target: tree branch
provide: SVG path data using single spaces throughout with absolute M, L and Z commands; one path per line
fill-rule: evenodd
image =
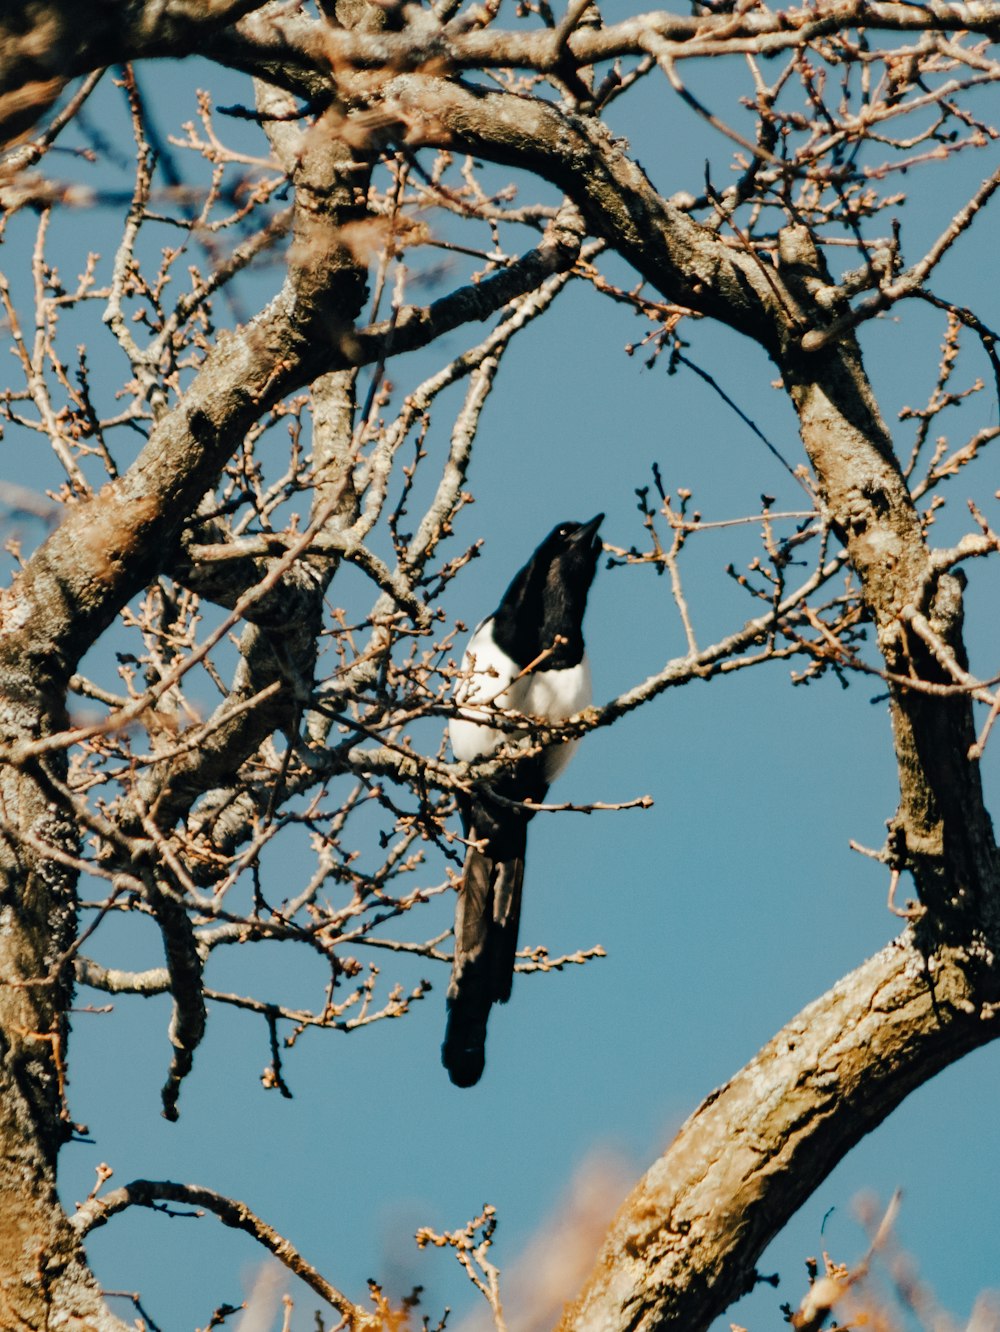
M 157 1204 L 161 1200 L 201 1208 L 213 1213 L 227 1226 L 243 1231 L 273 1254 L 282 1264 L 339 1313 L 351 1332 L 376 1332 L 382 1325 L 376 1316 L 357 1305 L 324 1278 L 298 1251 L 291 1243 L 242 1203 L 201 1186 L 164 1181 L 139 1179 L 83 1204 L 69 1222 L 81 1237 L 106 1224 L 113 1217 L 133 1205 L 163 1211 Z
M 699 1332 L 756 1283 L 755 1263 L 765 1247 L 852 1146 L 876 1126 L 915 1088 L 952 1062 L 998 1035 L 998 1010 L 978 997 L 981 977 L 968 975 L 961 961 L 944 950 L 927 958 L 908 933 L 866 962 L 794 1018 L 730 1082 L 707 1097 L 621 1207 L 586 1286 L 558 1323 L 560 1332 L 626 1327 L 636 1332 L 673 1327 Z M 1000 972 L 994 963 L 990 974 L 994 993 L 999 993 Z

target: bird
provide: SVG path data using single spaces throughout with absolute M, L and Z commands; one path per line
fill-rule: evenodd
M 468 763 L 492 754 L 502 743 L 523 739 L 528 730 L 497 727 L 495 709 L 511 710 L 554 725 L 588 707 L 592 698 L 591 676 L 582 630 L 588 595 L 603 546 L 598 534 L 603 512 L 586 522 L 562 522 L 549 533 L 509 584 L 496 610 L 476 627 L 465 650 L 455 698 L 460 710 L 448 721 L 451 746 L 456 759 Z M 578 741 L 550 745 L 457 799 L 467 846 L 456 907 L 454 957 L 447 997 L 447 1023 L 441 1058 L 453 1083 L 462 1088 L 476 1085 L 484 1070 L 487 1020 L 493 1003 L 505 1003 L 511 995 L 521 906 L 527 826 L 535 811 L 522 803 L 541 804 L 553 779 L 566 767 Z

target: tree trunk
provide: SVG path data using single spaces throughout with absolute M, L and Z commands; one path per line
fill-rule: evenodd
M 75 871 L 55 857 L 75 853 L 78 834 L 55 790 L 61 765 L 48 760 L 48 773 L 34 759 L 20 767 L 11 762 L 0 774 L 0 978 L 0 1326 L 7 1332 L 57 1329 L 117 1332 L 125 1326 L 108 1313 L 78 1241 L 62 1209 L 56 1191 L 56 1159 L 61 1142 L 70 1134 L 63 1083 L 71 980 L 64 956 L 76 933 Z M 40 662 L 33 672 L 23 637 L 15 631 L 0 648 L 0 715 L 5 749 L 49 731 L 54 720 L 62 722 L 61 706 L 50 707 L 51 673 Z M 6 620 L 11 624 L 14 597 L 7 597 Z

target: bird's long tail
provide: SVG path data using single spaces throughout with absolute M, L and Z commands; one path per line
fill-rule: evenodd
M 487 1020 L 493 1004 L 506 1002 L 511 995 L 520 915 L 528 816 L 519 811 L 501 810 L 476 799 L 463 812 L 467 837 L 480 845 L 468 848 L 456 912 L 454 960 L 447 1001 L 448 1017 L 441 1058 L 453 1083 L 464 1088 L 476 1084 L 484 1069 Z

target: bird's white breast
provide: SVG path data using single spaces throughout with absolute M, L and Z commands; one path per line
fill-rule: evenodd
M 453 752 L 458 760 L 468 762 L 489 754 L 506 739 L 515 740 L 526 732 L 505 732 L 478 718 L 488 718 L 490 708 L 510 709 L 553 722 L 563 721 L 590 705 L 592 698 L 590 667 L 586 657 L 576 666 L 562 670 L 538 671 L 521 676 L 517 664 L 492 641 L 492 617 L 476 629 L 463 655 L 462 670 L 469 673 L 456 690 L 457 701 L 462 705 L 462 715 L 450 720 L 449 731 Z M 546 755 L 546 776 L 550 782 L 568 764 L 578 741 L 551 746 Z
M 541 717 L 550 722 L 562 722 L 589 706 L 592 700 L 591 674 L 588 660 L 585 654 L 580 663 L 574 667 L 558 670 L 537 672 L 528 677 L 525 699 L 519 706 L 521 711 L 533 716 Z M 546 752 L 546 776 L 550 782 L 565 768 L 580 742 L 573 740 L 565 743 L 551 746 Z

